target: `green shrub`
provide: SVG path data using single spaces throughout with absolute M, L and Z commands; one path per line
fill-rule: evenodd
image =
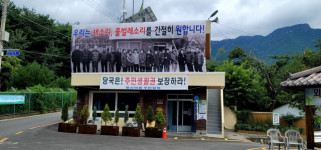
M 262 125 L 256 125 L 253 129 L 256 131 L 262 132 L 266 132 L 268 130 Z
M 115 120 L 114 120 L 116 124 L 116 126 L 118 126 L 119 118 L 119 109 L 117 109 L 115 115 Z
M 250 110 L 241 110 L 243 111 L 239 111 L 236 115 L 238 122 L 243 123 L 247 123 L 247 122 L 252 115 L 252 111 Z
M 162 111 L 158 110 L 155 116 L 154 115 L 154 119 L 155 119 L 157 124 L 158 124 L 159 127 L 163 127 L 165 125 L 166 121 L 165 117 L 164 116 Z
M 138 104 L 137 103 L 136 111 L 134 115 L 134 121 L 135 121 L 139 124 L 143 122 L 144 120 L 144 116 L 142 114 L 141 110 L 141 106 Z
M 110 113 L 110 109 L 108 104 L 106 104 L 103 111 L 101 115 L 102 120 L 105 122 L 105 126 L 107 122 L 112 120 L 112 114 Z
M 80 116 L 84 123 L 85 124 L 87 124 L 87 118 L 88 120 L 90 113 L 89 115 L 88 106 L 86 105 L 84 105 L 82 111 L 81 109 L 81 113 Z
M 125 114 L 124 119 L 125 127 L 129 118 L 128 111 L 128 105 L 125 105 Z
M 61 119 L 65 122 L 67 121 L 69 116 L 68 111 L 68 104 L 66 101 L 63 106 L 62 111 Z
M 153 106 L 148 106 L 147 116 L 147 120 L 150 122 L 152 122 L 154 119 L 154 111 L 152 107 Z
M 236 123 L 235 126 L 235 130 L 242 130 L 251 131 L 252 128 L 251 125 L 243 123 Z
M 94 125 L 97 117 L 97 110 L 96 106 L 94 106 L 93 114 L 92 115 L 93 119 L 93 123 Z
M 293 127 L 295 122 L 303 118 L 304 117 L 299 116 L 297 117 L 290 113 L 286 113 L 288 114 L 284 115 L 281 117 L 283 121 L 284 120 L 288 125 L 288 127 Z
M 73 115 L 72 117 L 75 123 L 76 123 L 77 117 L 78 117 L 77 110 L 77 106 L 74 106 Z

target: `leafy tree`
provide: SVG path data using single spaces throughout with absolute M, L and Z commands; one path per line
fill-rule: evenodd
M 229 60 L 234 60 L 235 64 L 239 65 L 246 60 L 247 56 L 244 50 L 241 48 L 237 46 L 236 45 L 234 49 L 230 51 L 228 56 Z
M 9 81 L 8 80 L 12 75 L 15 72 L 21 67 L 21 60 L 17 57 L 12 56 L 8 57 L 9 56 L 3 56 L 1 65 L 0 76 L 0 89 L 2 90 L 6 90 L 6 89 L 11 87 L 7 85 L 4 83 Z M 7 86 L 4 86 L 5 85 Z
M 88 120 L 90 113 L 89 115 L 88 106 L 86 105 L 84 105 L 82 110 L 81 111 L 80 116 L 84 124 L 87 124 L 87 118 Z
M 57 79 L 53 81 L 50 85 L 52 87 L 61 88 L 65 90 L 67 90 L 67 89 L 72 87 L 71 84 L 71 80 L 70 78 L 66 78 L 61 76 L 62 77 L 55 78 Z
M 118 126 L 119 118 L 119 109 L 117 109 L 115 115 L 115 120 L 114 120 L 116 124 L 116 126 Z
M 134 115 L 134 121 L 138 122 L 138 124 L 142 123 L 144 120 L 144 116 L 142 114 L 141 110 L 141 106 L 138 104 L 137 103 L 136 111 Z
M 107 122 L 112 120 L 112 114 L 110 113 L 110 109 L 108 105 L 109 104 L 106 104 L 103 111 L 101 115 L 102 119 L 105 123 L 106 126 L 107 124 Z
M 48 68 L 44 66 L 39 65 L 37 62 L 32 62 L 34 63 L 29 64 L 25 67 L 20 67 L 14 72 L 12 74 L 9 81 L 7 81 L 8 83 L 8 87 L 14 87 L 21 88 L 30 87 L 38 84 L 45 85 L 49 85 L 55 77 L 55 75 L 53 71 Z
M 69 116 L 68 111 L 68 104 L 66 101 L 63 106 L 62 111 L 61 119 L 65 122 L 67 121 Z
M 125 114 L 124 119 L 125 125 L 126 125 L 129 118 L 128 111 L 128 105 L 125 105 Z
M 150 123 L 151 122 L 154 120 L 154 111 L 152 107 L 153 106 L 149 106 L 147 112 L 147 119 Z

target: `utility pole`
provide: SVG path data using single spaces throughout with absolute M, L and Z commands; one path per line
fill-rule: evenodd
M 4 0 L 3 3 L 2 15 L 1 24 L 1 35 L 0 39 L 1 37 L 0 42 L 0 73 L 1 71 L 2 56 L 3 52 L 3 42 L 4 38 L 3 38 L 5 34 L 5 25 L 6 21 L 7 11 L 8 0 Z

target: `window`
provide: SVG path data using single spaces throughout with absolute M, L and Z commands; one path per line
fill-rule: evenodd
M 94 93 L 93 96 L 93 104 L 92 111 L 95 105 L 97 109 L 97 111 L 103 111 L 106 104 L 108 104 L 110 109 L 110 111 L 115 111 L 115 95 L 117 94 L 113 93 Z
M 102 112 L 103 112 L 105 105 L 108 104 L 111 112 L 113 116 L 116 111 L 117 107 L 119 109 L 120 117 L 124 117 L 125 110 L 125 106 L 128 105 L 129 107 L 128 109 L 129 117 L 133 117 L 134 114 L 136 109 L 137 103 L 139 103 L 139 98 L 140 94 L 137 92 L 114 92 L 106 93 L 96 92 L 98 93 L 93 93 L 92 107 L 92 111 L 95 105 L 97 109 L 97 116 L 100 117 Z
M 117 106 L 120 112 L 121 111 L 125 111 L 125 105 L 128 105 L 129 106 L 128 111 L 135 111 L 137 104 L 138 102 L 139 104 L 139 93 L 119 93 L 118 96 L 118 104 L 117 102 L 118 106 Z

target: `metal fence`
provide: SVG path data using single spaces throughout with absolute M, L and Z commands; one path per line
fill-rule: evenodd
M 77 92 L 73 89 L 67 88 L 69 89 L 64 90 L 60 88 L 46 88 L 46 91 L 33 91 L 28 88 L 25 90 L 17 91 L 16 89 L 12 88 L 12 90 L 7 92 L 0 92 L 0 95 L 23 95 L 25 96 L 25 100 L 24 104 L 16 104 L 4 105 L 0 105 L 0 116 L 7 115 L 11 115 L 35 112 L 42 112 L 40 113 L 51 111 L 55 111 L 62 108 L 64 103 L 67 102 L 69 106 L 75 105 L 77 96 Z

